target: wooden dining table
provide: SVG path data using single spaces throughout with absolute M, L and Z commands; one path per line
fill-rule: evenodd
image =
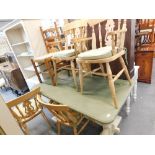
M 58 80 L 58 85 L 56 86 L 52 86 L 44 83 L 38 84 L 35 88 L 40 86 L 42 95 L 60 104 L 66 105 L 72 109 L 83 114 L 86 117 L 91 120 L 102 126 L 103 126 L 103 130 L 101 134 L 113 134 L 120 131 L 118 127 L 119 124 L 121 120 L 121 116 L 119 116 L 119 112 L 120 112 L 124 104 L 127 104 L 126 109 L 127 115 L 130 111 L 130 98 L 134 86 L 135 80 L 133 80 L 133 84 L 129 85 L 127 80 L 119 80 L 115 83 L 116 91 L 117 96 L 119 105 L 118 109 L 114 108 L 112 99 L 107 80 L 102 77 L 93 76 L 86 79 L 85 88 L 84 94 L 82 95 L 81 93 L 76 91 L 72 82 L 71 81 L 67 82 L 63 80 Z

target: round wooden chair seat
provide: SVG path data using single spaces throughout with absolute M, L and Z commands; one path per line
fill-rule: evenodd
M 89 59 L 87 60 L 92 59 L 100 59 L 110 57 L 112 56 L 112 52 L 110 51 L 112 51 L 112 47 L 111 46 L 107 46 L 105 47 L 104 47 L 97 49 L 87 51 L 79 54 L 78 57 L 78 58 L 83 59 Z

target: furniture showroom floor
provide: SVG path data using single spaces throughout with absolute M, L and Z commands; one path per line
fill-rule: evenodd
M 155 105 L 155 99 L 154 95 L 155 85 L 155 62 L 154 60 L 154 65 L 152 77 L 152 84 L 138 83 L 137 102 L 131 104 L 131 111 L 129 115 L 130 116 L 126 116 L 125 110 L 122 110 L 120 114 L 121 116 L 122 114 L 123 118 L 119 126 L 120 128 L 120 135 L 154 135 L 155 133 L 155 111 L 154 113 Z M 45 112 L 49 119 L 51 124 L 51 131 L 48 131 L 48 127 L 45 122 L 42 118 L 41 116 L 35 117 L 37 118 L 33 120 L 28 124 L 29 128 L 32 135 L 38 134 L 42 135 L 51 134 L 56 134 L 56 127 L 54 122 L 51 118 L 51 114 L 45 109 Z M 86 128 L 81 134 L 88 135 L 98 135 L 102 131 L 102 127 L 92 122 L 90 122 Z M 0 90 L 0 92 L 4 98 L 5 101 L 15 98 L 15 95 L 10 91 Z M 62 134 L 72 134 L 72 133 L 71 129 L 64 127 L 62 127 Z

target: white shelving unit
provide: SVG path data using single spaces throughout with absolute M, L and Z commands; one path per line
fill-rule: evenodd
M 35 72 L 32 66 L 31 59 L 34 57 L 36 57 L 44 54 L 47 53 L 46 50 L 40 30 L 41 22 L 41 20 L 13 20 L 13 21 L 4 27 L 3 26 L 3 31 L 5 32 L 9 45 L 15 56 L 19 66 L 23 74 L 26 81 L 30 81 L 30 80 L 34 75 L 35 77 Z

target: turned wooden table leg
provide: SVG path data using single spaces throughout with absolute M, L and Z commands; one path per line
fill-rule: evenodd
M 108 135 L 119 134 L 120 132 L 120 128 L 118 128 L 119 123 L 120 124 L 122 117 L 121 116 L 117 116 L 113 122 L 108 124 L 104 124 L 103 127 L 103 131 L 99 134 L 102 135 Z
M 130 106 L 131 100 L 130 96 L 131 98 L 130 94 L 127 98 L 126 103 L 126 112 L 127 116 L 128 116 L 130 112 Z
M 135 81 L 135 84 L 133 88 L 133 96 L 134 102 L 136 102 L 137 96 L 137 81 Z

